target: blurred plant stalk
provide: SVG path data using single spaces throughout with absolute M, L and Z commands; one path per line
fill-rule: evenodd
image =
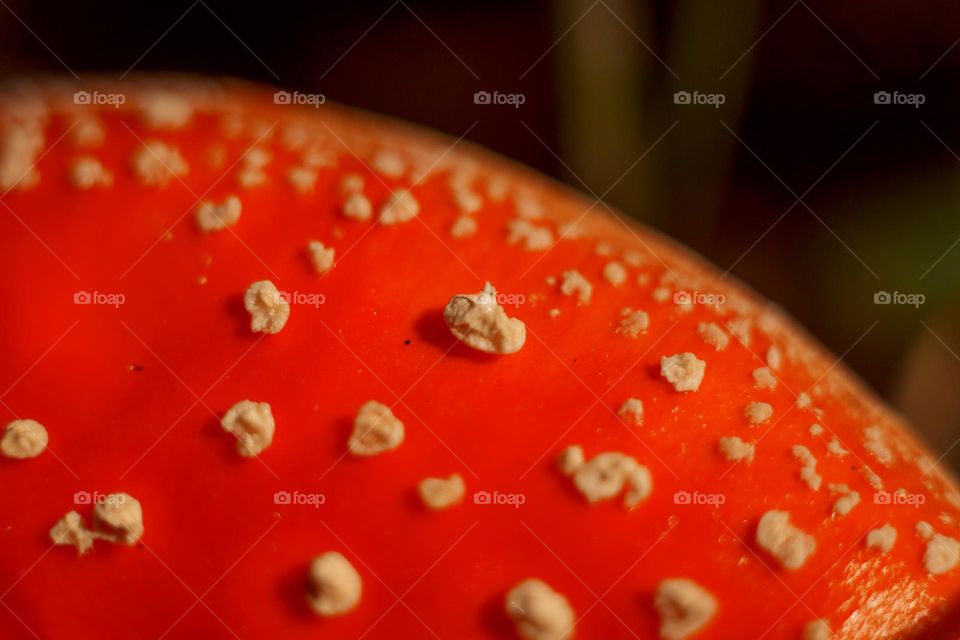
M 615 207 L 700 249 L 713 238 L 717 214 L 738 142 L 717 120 L 721 119 L 734 130 L 739 123 L 752 70 L 750 55 L 743 55 L 756 41 L 760 15 L 760 0 L 745 0 L 734 12 L 720 3 L 679 2 L 674 5 L 668 30 L 659 26 L 651 4 L 614 0 L 558 0 L 555 6 L 560 94 L 562 155 L 575 183 L 581 181 L 598 196 L 610 190 L 605 200 Z M 674 93 L 681 90 L 724 94 L 722 109 L 704 105 L 674 104 Z M 653 33 L 666 34 L 664 42 L 658 42 Z

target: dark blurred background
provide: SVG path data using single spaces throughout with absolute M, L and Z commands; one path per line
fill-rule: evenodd
M 0 74 L 7 78 L 38 72 L 77 74 L 164 70 L 225 74 L 326 95 L 328 99 L 411 120 L 480 143 L 591 194 L 687 244 L 788 310 L 922 429 L 936 451 L 960 468 L 960 301 L 960 123 L 956 115 L 960 101 L 960 4 L 943 0 L 916 2 L 881 0 L 812 1 L 716 0 L 627 2 L 623 0 L 380 2 L 241 3 L 212 0 L 148 2 L 52 2 L 0 0 Z M 474 104 L 476 91 L 523 94 L 523 105 Z M 889 292 L 893 304 L 875 304 L 877 292 Z M 691 94 L 691 104 L 676 104 L 676 92 Z

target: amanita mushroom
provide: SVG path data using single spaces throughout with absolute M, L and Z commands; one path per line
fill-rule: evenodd
M 960 488 L 903 423 L 789 318 L 687 251 L 646 228 L 601 213 L 586 199 L 520 166 L 446 137 L 334 105 L 292 106 L 265 89 L 227 81 L 151 77 L 122 82 L 29 82 L 8 87 L 0 99 L 0 259 L 7 312 L 0 314 L 0 384 L 5 424 L 30 417 L 48 432 L 47 450 L 0 460 L 0 638 L 386 637 L 779 638 L 893 638 L 955 633 L 960 585 Z M 71 541 L 92 521 L 96 496 L 135 495 L 147 528 L 134 527 L 121 544 L 84 543 L 84 555 L 51 543 L 47 532 L 70 511 Z M 311 560 L 321 551 L 349 563 L 363 586 L 335 616 L 315 615 L 307 582 Z M 268 446 L 239 447 L 220 419 L 246 397 L 270 407 Z M 466 497 L 432 510 L 417 497 L 422 479 L 460 477 Z M 373 400 L 379 408 L 357 424 L 387 438 L 389 454 L 351 456 L 351 435 L 362 406 Z M 547 599 L 507 596 L 532 577 L 549 588 Z

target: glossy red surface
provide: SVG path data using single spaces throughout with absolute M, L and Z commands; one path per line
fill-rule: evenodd
M 657 637 L 653 592 L 664 577 L 689 576 L 717 596 L 720 611 L 698 638 L 799 638 L 804 623 L 823 616 L 842 638 L 878 637 L 885 631 L 902 632 L 960 591 L 957 571 L 932 579 L 922 568 L 924 543 L 912 533 L 916 520 L 928 520 L 943 534 L 957 536 L 958 510 L 922 484 L 919 470 L 903 461 L 883 469 L 862 446 L 861 431 L 874 417 L 870 401 L 838 386 L 815 397 L 828 435 L 817 440 L 807 430 L 818 417 L 795 402 L 818 378 L 801 362 L 787 361 L 775 390 L 756 390 L 751 375 L 774 338 L 756 329 L 749 349 L 737 341 L 718 353 L 695 334 L 697 324 L 717 316 L 704 306 L 687 313 L 651 297 L 661 275 L 675 269 L 691 285 L 735 295 L 737 285 L 718 280 L 673 246 L 643 230 L 610 223 L 592 211 L 586 221 L 593 237 L 562 241 L 546 254 L 506 243 L 505 224 L 516 215 L 510 202 L 486 202 L 475 237 L 456 240 L 447 231 L 458 214 L 441 172 L 412 189 L 422 206 L 419 219 L 392 228 L 349 220 L 338 214 L 340 180 L 351 170 L 366 176 L 366 193 L 376 205 L 399 180 L 376 177 L 351 151 L 340 151 L 336 167 L 322 168 L 313 194 L 299 194 L 282 179 L 296 156 L 274 138 L 261 144 L 273 152 L 268 186 L 240 191 L 230 165 L 253 139 L 224 140 L 215 116 L 199 113 L 188 128 L 160 134 L 145 129 L 130 112 L 103 113 L 108 143 L 92 152 L 116 175 L 113 187 L 80 192 L 70 185 L 66 169 L 80 151 L 63 134 L 70 118 L 56 114 L 47 126 L 40 187 L 0 197 L 0 292 L 0 411 L 4 420 L 31 417 L 48 427 L 51 448 L 35 460 L 0 462 L 0 638 L 112 638 L 509 637 L 514 631 L 501 602 L 506 591 L 523 577 L 540 577 L 571 600 L 580 638 Z M 443 324 L 442 308 L 452 294 L 479 291 L 486 280 L 527 300 L 507 312 L 527 323 L 527 343 L 515 356 L 487 356 L 457 343 Z M 616 500 L 589 506 L 554 465 L 560 449 L 581 443 L 588 457 L 603 450 L 624 451 L 649 467 L 655 481 L 651 497 L 629 512 Z M 91 505 L 73 503 L 78 492 L 129 492 L 143 503 L 146 534 L 134 548 L 100 542 L 83 558 L 68 547 L 52 547 L 46 532 L 73 507 L 89 520 Z M 304 600 L 305 568 L 314 554 L 340 550 L 364 578 L 363 600 L 350 615 L 325 621 L 312 615 Z M 771 508 L 790 511 L 793 523 L 816 536 L 818 550 L 800 570 L 787 573 L 753 543 L 758 518 Z M 367 460 L 345 454 L 355 409 L 369 399 L 382 401 L 406 424 L 406 440 L 398 450 Z M 270 278 L 284 291 L 323 295 L 323 305 L 294 304 L 288 325 L 278 335 L 253 335 L 241 299 L 247 285 Z M 278 425 L 273 444 L 258 459 L 242 459 L 218 419 L 236 401 L 247 399 L 270 402 Z M 129 168 L 130 155 L 151 137 L 173 142 L 191 165 L 189 174 L 161 189 L 138 185 Z M 808 445 L 826 482 L 846 482 L 864 498 L 850 516 L 831 516 L 832 496 L 802 484 L 790 446 Z M 620 288 L 603 281 L 597 238 L 622 248 L 651 246 L 655 255 Z M 205 236 L 196 229 L 192 212 L 199 196 L 216 199 L 238 193 L 244 210 L 235 229 Z M 456 472 L 465 477 L 466 503 L 439 513 L 427 512 L 415 494 L 420 479 Z M 708 363 L 698 392 L 678 394 L 659 375 L 660 357 L 690 350 Z M 917 509 L 876 504 L 859 468 L 866 461 L 888 487 L 925 493 L 928 501 Z M 595 284 L 592 302 L 583 307 L 544 281 L 574 267 Z M 760 441 L 752 465 L 727 463 L 716 450 L 722 434 Z M 590 205 L 554 187 L 530 183 L 553 206 L 555 219 L 575 217 Z M 648 311 L 652 329 L 634 341 L 614 332 L 624 305 Z M 305 246 L 314 237 L 337 248 L 336 267 L 324 278 L 312 273 Z M 332 130 L 377 138 L 384 124 L 330 109 Z M 900 532 L 894 552 L 883 557 L 863 545 L 866 532 L 888 521 Z M 264 95 L 238 92 L 233 100 L 270 122 L 287 114 Z M 632 396 L 644 400 L 644 426 L 628 427 L 615 414 L 622 400 Z M 748 426 L 742 408 L 754 399 L 773 405 L 775 425 Z M 78 291 L 123 296 L 123 305 L 74 304 Z M 676 492 L 716 495 L 721 505 L 677 504 Z M 227 144 L 227 164 L 216 169 L 204 161 L 212 144 Z M 824 447 L 832 432 L 852 453 L 844 458 L 829 457 Z M 276 504 L 278 491 L 323 504 Z M 476 504 L 475 491 L 520 504 Z M 776 339 L 783 342 L 807 340 L 787 326 Z M 483 174 L 498 161 L 473 156 Z M 635 283 L 639 272 L 651 273 L 650 285 Z

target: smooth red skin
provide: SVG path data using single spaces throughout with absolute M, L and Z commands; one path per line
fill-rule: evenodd
M 510 204 L 488 204 L 479 215 L 480 234 L 458 242 L 446 232 L 457 214 L 441 176 L 414 190 L 422 205 L 421 219 L 390 229 L 336 216 L 338 182 L 348 169 L 363 173 L 375 204 L 387 190 L 357 159 L 342 155 L 338 169 L 322 171 L 314 195 L 297 195 L 282 178 L 291 156 L 272 143 L 271 187 L 239 192 L 229 175 L 208 196 L 240 193 L 244 213 L 234 232 L 201 235 L 188 211 L 220 174 L 201 159 L 220 134 L 213 118 L 199 115 L 188 130 L 154 136 L 127 114 L 125 120 L 141 138 L 173 139 L 191 164 L 185 187 L 175 180 L 162 189 L 139 186 L 127 166 L 138 140 L 109 113 L 108 144 L 92 153 L 117 175 L 113 188 L 80 192 L 68 185 L 66 163 L 80 152 L 64 139 L 38 163 L 43 187 L 3 196 L 0 220 L 3 312 L 0 316 L 2 418 L 30 417 L 48 426 L 51 450 L 31 461 L 0 461 L 0 594 L 0 638 L 90 638 L 229 638 L 280 637 L 509 637 L 514 632 L 501 604 L 506 590 L 522 578 L 538 576 L 571 599 L 581 638 L 657 637 L 653 590 L 662 578 L 687 575 L 717 595 L 721 610 L 699 638 L 798 637 L 805 622 L 822 615 L 837 629 L 868 594 L 886 593 L 900 602 L 872 620 L 896 624 L 929 608 L 922 595 L 953 597 L 960 589 L 957 572 L 930 581 L 920 564 L 924 544 L 911 533 L 916 520 L 930 520 L 943 534 L 956 535 L 936 514 L 957 511 L 934 499 L 917 510 L 873 505 L 867 485 L 848 463 L 816 451 L 825 483 L 847 481 L 866 498 L 847 518 L 830 520 L 830 494 L 811 492 L 799 479 L 789 446 L 809 442 L 810 412 L 793 408 L 794 397 L 782 384 L 774 391 L 755 391 L 749 373 L 761 363 L 738 343 L 718 355 L 693 333 L 697 322 L 712 317 L 700 308 L 684 316 L 631 283 L 616 290 L 602 280 L 594 240 L 566 240 L 520 277 L 541 255 L 506 244 L 504 225 L 513 215 Z M 457 343 L 443 324 L 441 309 L 453 293 L 478 291 L 488 279 L 504 292 L 547 296 L 508 311 L 528 324 L 528 340 L 518 355 L 486 356 Z M 143 503 L 146 531 L 141 544 L 128 549 L 101 542 L 84 558 L 68 547 L 51 548 L 47 532 L 79 491 L 128 491 Z M 558 451 L 577 442 L 589 456 L 604 450 L 623 450 L 650 467 L 655 485 L 651 498 L 629 513 L 616 501 L 590 506 L 555 469 Z M 357 611 L 338 619 L 319 620 L 303 599 L 306 567 L 313 555 L 329 550 L 344 552 L 364 578 L 364 594 Z M 283 332 L 265 337 L 251 333 L 240 296 L 250 282 L 269 277 L 285 290 L 324 293 L 327 302 L 318 308 L 295 306 Z M 772 507 L 791 511 L 794 523 L 817 536 L 818 553 L 798 572 L 784 572 L 752 543 L 758 517 Z M 407 427 L 400 449 L 368 460 L 344 455 L 353 415 L 370 398 L 387 403 Z M 218 419 L 235 401 L 270 401 L 278 424 L 275 440 L 258 461 L 240 458 Z M 719 435 L 759 436 L 741 416 L 748 400 L 766 400 L 787 417 L 763 439 L 754 464 L 731 467 L 715 451 Z M 420 478 L 457 472 L 466 478 L 468 501 L 443 513 L 426 512 L 415 495 Z M 677 394 L 659 376 L 660 356 L 692 350 L 708 362 L 706 378 L 697 393 Z M 859 444 L 864 421 L 837 401 L 821 400 L 830 428 L 864 460 L 872 460 Z M 544 284 L 545 277 L 575 266 L 595 283 L 594 301 L 583 308 Z M 613 333 L 621 306 L 647 308 L 653 329 L 635 342 Z M 324 279 L 312 273 L 303 247 L 313 237 L 337 247 L 337 267 Z M 863 547 L 862 535 L 886 520 L 900 530 L 895 555 L 881 557 Z M 128 301 L 119 309 L 71 304 L 76 290 L 124 293 Z M 646 414 L 642 429 L 625 427 L 613 413 L 628 396 L 643 398 Z M 719 508 L 674 505 L 675 490 L 724 493 L 727 502 Z M 523 507 L 474 505 L 470 497 L 477 490 L 524 494 Z M 276 490 L 324 493 L 322 507 L 273 505 Z M 887 486 L 919 490 L 918 471 L 900 464 L 883 473 Z M 813 382 L 805 371 L 788 363 L 780 376 L 797 392 Z M 867 579 L 845 580 L 850 561 L 874 566 Z M 229 141 L 228 165 L 250 142 Z M 757 331 L 752 351 L 764 354 L 767 344 Z M 54 119 L 48 141 L 63 132 L 63 119 Z M 675 265 L 672 249 L 645 235 Z M 174 239 L 153 245 L 171 224 Z M 632 233 L 609 238 L 630 247 Z

